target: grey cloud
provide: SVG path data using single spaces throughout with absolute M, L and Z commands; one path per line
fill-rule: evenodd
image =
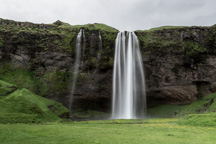
M 18 0 L 0 0 L 0 17 L 3 18 L 16 20 L 21 21 L 28 21 L 38 23 L 52 23 L 58 19 L 73 25 L 79 24 L 94 23 L 104 23 L 108 25 L 112 26 L 120 30 L 127 30 L 148 29 L 154 27 L 165 25 L 212 25 L 216 23 L 215 19 L 216 9 L 215 10 L 216 0 Z

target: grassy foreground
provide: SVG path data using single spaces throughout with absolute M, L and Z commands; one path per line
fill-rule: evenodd
M 178 119 L 150 119 L 146 120 L 111 120 L 97 121 L 79 122 L 57 123 L 51 123 L 42 125 L 24 124 L 0 124 L 0 138 L 1 144 L 63 144 L 128 144 L 193 144 L 212 144 L 216 142 L 216 138 L 215 135 L 216 131 L 216 127 L 198 127 L 192 126 L 178 125 Z

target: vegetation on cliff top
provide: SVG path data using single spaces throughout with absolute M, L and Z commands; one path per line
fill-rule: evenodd
M 35 24 L 27 22 L 16 22 L 16 21 L 0 19 L 0 33 L 13 33 L 14 37 L 21 35 L 21 36 L 25 36 L 25 34 L 35 35 L 46 36 L 45 39 L 35 39 L 35 41 L 38 41 L 38 47 L 40 47 L 48 51 L 50 43 L 45 42 L 49 41 L 53 43 L 52 48 L 55 47 L 58 49 L 67 51 L 73 53 L 74 51 L 74 46 L 73 42 L 76 40 L 76 36 L 80 29 L 84 29 L 86 31 L 101 31 L 101 34 L 104 39 L 108 39 L 109 41 L 109 38 L 116 37 L 117 30 L 111 27 L 104 24 L 100 24 L 94 23 L 96 24 L 76 25 L 74 26 L 69 24 L 58 21 L 52 24 Z M 49 40 L 51 35 L 54 37 L 59 37 L 55 40 Z M 3 43 L 1 41 L 1 37 L 5 36 L 0 34 L 0 47 Z
M 74 29 L 81 30 L 79 29 L 84 29 L 93 30 L 98 31 L 96 30 L 100 31 L 115 32 L 113 33 L 118 32 L 118 30 L 114 28 L 104 24 L 96 23 L 92 24 L 78 25 L 70 25 L 70 24 L 59 21 L 56 21 L 56 22 L 52 24 L 60 26 L 59 27 L 59 28 Z
M 62 32 L 63 35 L 67 37 L 64 38 L 68 41 L 65 42 L 68 43 L 72 49 L 70 51 L 72 54 L 75 50 L 75 44 L 72 42 L 75 42 L 76 36 L 80 29 L 84 29 L 86 37 L 90 37 L 93 31 L 100 31 L 101 33 L 102 38 L 104 42 L 108 41 L 111 42 L 115 41 L 116 33 L 117 35 L 118 30 L 115 29 L 111 27 L 104 24 L 100 24 L 96 23 L 95 24 L 77 25 L 72 25 L 58 21 L 53 24 L 54 25 L 56 25 L 58 30 L 56 31 L 55 29 L 55 32 Z M 107 47 L 107 44 L 105 43 L 102 44 Z M 68 47 L 65 48 L 68 49 Z
M 136 32 L 147 31 L 153 31 L 157 30 L 170 29 L 181 28 L 185 28 L 188 26 L 162 26 L 158 27 L 152 28 L 148 30 L 139 30 Z
M 144 55 L 148 55 L 152 53 L 154 50 L 155 54 L 159 52 L 165 54 L 169 53 L 180 54 L 187 56 L 196 58 L 197 56 L 198 55 L 207 53 L 214 54 L 216 53 L 214 49 L 215 46 L 216 48 L 215 41 L 215 35 L 216 35 L 215 31 L 216 31 L 214 26 L 208 27 L 194 27 L 174 26 L 165 26 L 161 27 L 155 28 L 148 30 L 143 30 L 145 31 L 140 30 L 136 31 L 136 33 L 140 41 L 140 44 L 142 48 L 143 54 Z

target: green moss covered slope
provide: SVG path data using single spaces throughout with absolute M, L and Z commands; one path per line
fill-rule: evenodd
M 209 127 L 216 127 L 216 114 L 214 113 L 206 113 L 204 114 L 191 114 L 184 117 L 179 121 L 177 123 L 180 125 L 194 126 Z
M 11 93 L 18 88 L 14 85 L 3 81 L 1 79 L 0 81 L 0 96 L 5 96 L 10 93 Z
M 57 96 L 60 92 L 61 90 L 61 94 L 64 94 L 68 92 L 70 88 L 70 80 L 72 76 L 72 73 L 70 72 L 49 71 L 44 72 L 42 71 L 37 72 L 33 71 L 32 71 L 24 67 L 21 67 L 17 68 L 13 66 L 9 63 L 0 63 L 0 80 L 8 82 L 8 87 L 12 87 L 13 88 L 15 84 L 17 88 L 25 88 L 39 95 L 46 97 L 52 94 Z M 3 94 L 3 89 L 5 86 L 0 89 L 0 95 L 5 95 Z M 2 85 L 4 85 L 3 83 L 2 81 Z
M 207 96 L 196 101 L 188 105 L 162 105 L 152 108 L 148 109 L 148 115 L 152 117 L 183 117 L 187 115 L 194 114 L 207 114 L 209 113 L 216 112 L 216 93 L 211 93 L 213 94 L 207 95 Z
M 66 117 L 68 114 L 68 110 L 61 104 L 52 100 L 47 99 L 37 95 L 28 90 L 24 88 L 22 89 L 17 89 L 13 92 L 6 96 L 1 96 L 0 99 L 0 123 L 37 123 L 49 121 L 58 121 L 62 119 L 59 117 Z M 15 87 L 15 86 L 2 81 L 0 81 L 1 86 L 2 85 L 4 84 L 3 88 L 7 87 L 8 92 L 11 92 L 11 86 Z

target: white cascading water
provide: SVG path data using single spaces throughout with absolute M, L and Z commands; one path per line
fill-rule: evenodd
M 100 49 L 98 49 L 97 62 L 97 70 L 98 68 L 100 59 L 101 59 L 102 45 L 102 39 L 100 31 L 99 32 L 99 43 L 98 48 Z
M 80 65 L 81 54 L 82 48 L 82 36 L 84 39 L 84 30 L 81 29 L 77 36 L 76 43 L 76 54 L 74 67 L 73 76 L 72 86 L 70 95 L 69 106 L 70 115 L 71 117 L 72 108 L 73 96 L 75 91 L 77 79 L 78 74 Z
M 113 75 L 113 88 L 112 111 L 112 118 L 115 119 L 131 119 L 142 118 L 145 116 L 146 110 L 146 97 L 145 84 L 144 69 L 143 67 L 141 53 L 140 55 L 139 41 L 137 37 L 134 32 L 127 32 L 127 35 L 125 35 L 125 32 L 120 32 L 117 37 L 116 40 Z
M 79 55 L 81 55 L 80 58 L 81 56 L 80 61 L 80 66 L 82 71 L 84 67 L 85 50 L 85 40 L 86 42 L 85 36 L 85 32 L 83 28 L 82 30 L 82 38 L 81 36 L 82 45 L 80 45 L 81 50 L 82 52 L 80 53 L 83 53 Z
M 83 29 L 82 33 L 83 37 L 83 49 L 82 56 L 84 59 L 85 53 L 85 31 Z
M 82 30 L 82 36 L 83 40 L 82 38 L 83 43 L 82 48 L 82 57 L 81 55 L 82 59 L 82 63 L 84 60 L 85 54 L 85 40 L 86 42 L 85 37 L 85 32 L 86 31 Z M 84 64 L 82 64 L 82 65 L 83 65 Z

